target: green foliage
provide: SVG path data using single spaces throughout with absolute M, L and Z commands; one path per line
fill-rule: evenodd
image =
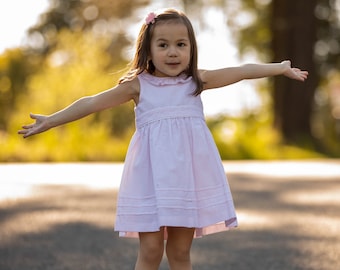
M 0 138 L 0 143 L 2 150 L 0 156 L 1 160 L 9 162 L 9 161 L 16 162 L 20 161 L 39 162 L 53 161 L 54 162 L 77 161 L 123 161 L 131 134 L 131 132 L 127 132 L 124 138 L 118 138 L 110 137 L 106 126 L 100 123 L 91 125 L 86 121 L 79 121 L 64 126 L 25 140 L 22 139 L 17 136 L 7 136 L 7 138 Z
M 103 0 L 83 1 L 53 0 L 47 12 L 41 16 L 38 24 L 29 29 L 29 47 L 25 49 L 15 49 L 2 54 L 0 60 L 0 86 L 1 90 L 0 103 L 0 161 L 63 161 L 86 160 L 122 160 L 131 135 L 134 129 L 134 115 L 132 103 L 122 105 L 117 108 L 98 113 L 76 122 L 24 140 L 16 134 L 21 125 L 30 121 L 28 117 L 29 112 L 48 114 L 61 109 L 75 100 L 86 95 L 91 95 L 115 85 L 126 66 L 122 51 L 130 42 L 125 32 L 127 28 L 134 20 L 125 18 L 131 15 L 132 8 L 136 9 L 147 4 L 148 0 L 109 1 Z
M 262 61 L 281 61 L 286 58 L 292 59 L 293 64 L 308 70 L 310 74 L 308 79 L 304 84 L 300 85 L 289 83 L 285 84 L 282 78 L 274 78 L 274 85 L 271 108 L 275 116 L 275 123 L 277 128 L 286 141 L 293 142 L 301 147 L 314 148 L 330 156 L 340 156 L 340 151 L 338 144 L 340 133 L 338 119 L 331 113 L 332 109 L 331 99 L 325 99 L 326 104 L 313 103 L 321 95 L 325 95 L 318 89 L 314 99 L 315 90 L 328 83 L 327 80 L 331 80 L 329 74 L 337 70 L 340 64 L 340 49 L 339 45 L 340 38 L 339 9 L 338 0 L 327 0 L 305 1 L 304 5 L 297 4 L 296 1 L 268 0 L 240 0 L 238 1 L 224 1 L 218 2 L 224 10 L 228 24 L 236 40 L 240 56 L 254 56 Z M 314 107 L 314 112 L 310 109 Z M 216 2 L 211 0 L 210 3 Z
M 4 130 L 7 129 L 7 125 L 8 119 L 12 112 L 16 102 L 20 95 L 24 94 L 26 90 L 26 86 L 27 78 L 37 70 L 41 61 L 41 59 L 38 55 L 32 54 L 28 56 L 27 52 L 19 48 L 6 50 L 0 57 L 0 129 Z
M 0 59 L 0 161 L 123 161 L 127 147 L 134 128 L 133 104 L 131 103 L 90 116 L 81 120 L 24 140 L 16 134 L 21 125 L 30 121 L 28 117 L 29 112 L 48 114 L 61 109 L 81 96 L 90 95 L 113 86 L 122 74 L 121 70 L 126 66 L 122 51 L 129 42 L 125 32 L 133 18 L 127 18 L 136 7 L 145 5 L 150 1 L 108 1 L 104 0 L 82 1 L 53 0 L 50 9 L 41 18 L 39 24 L 31 28 L 31 38 L 42 38 L 43 42 L 35 45 L 34 50 L 13 49 L 5 52 Z M 262 111 L 255 113 L 247 113 L 237 118 L 220 115 L 207 120 L 223 159 L 275 159 L 320 157 L 314 151 L 285 145 L 280 135 L 272 126 L 272 115 Z M 272 1 L 265 0 L 229 1 L 222 0 L 201 1 L 195 2 L 183 0 L 183 4 L 190 16 L 200 14 L 204 18 L 207 5 L 213 4 L 223 9 L 238 41 L 238 46 L 243 54 L 254 53 L 266 62 L 270 57 L 270 8 Z M 338 154 L 338 121 L 327 122 L 330 114 L 334 108 L 328 107 L 323 109 L 323 118 L 320 113 L 313 123 L 323 122 L 323 137 L 326 144 Z M 327 24 L 326 8 L 335 1 L 322 1 L 318 5 L 317 16 Z M 328 42 L 318 44 L 317 49 L 322 52 L 337 36 L 327 40 L 328 30 L 319 37 Z M 267 86 L 260 86 L 266 89 L 260 92 L 263 96 L 264 107 L 269 108 L 270 99 Z M 330 47 L 328 56 L 336 46 Z M 328 14 L 332 13 L 332 9 L 328 9 Z M 202 8 L 197 14 L 200 4 Z
M 317 106 L 315 106 L 315 110 L 312 121 L 313 125 L 313 134 L 323 143 L 319 147 L 326 150 L 323 150 L 327 152 L 333 157 L 340 157 L 340 143 L 339 145 L 340 137 L 340 72 L 336 71 L 329 74 L 329 75 L 323 82 L 318 90 L 315 98 Z
M 225 3 L 225 10 L 228 26 L 233 33 L 237 41 L 237 45 L 240 57 L 243 57 L 249 55 L 257 57 L 263 61 L 267 62 L 272 59 L 271 40 L 272 36 L 271 27 L 271 1 L 265 0 L 262 1 L 250 0 L 244 1 L 236 1 L 232 4 Z
M 225 160 L 232 159 L 260 159 L 264 160 L 275 159 L 297 159 L 323 157 L 321 155 L 314 151 L 287 145 L 284 144 L 280 135 L 271 125 L 270 114 L 262 112 L 256 114 L 250 113 L 242 117 L 232 118 L 225 115 L 221 115 L 207 119 L 207 122 L 220 152 L 221 158 Z
M 115 66 L 108 68 L 108 55 L 104 49 L 109 41 L 104 38 L 99 38 L 90 33 L 73 34 L 66 30 L 60 33 L 58 37 L 58 44 L 45 59 L 41 66 L 40 70 L 31 76 L 27 84 L 27 94 L 19 97 L 15 106 L 15 114 L 11 115 L 8 129 L 8 133 L 3 133 L 0 140 L 0 146 L 2 150 L 0 154 L 0 161 L 53 161 L 120 160 L 124 158 L 129 139 L 134 126 L 133 117 L 133 104 L 126 104 L 114 109 L 96 115 L 92 115 L 82 120 L 47 132 L 25 140 L 15 134 L 22 123 L 28 123 L 28 112 L 48 114 L 59 110 L 82 96 L 95 94 L 99 91 L 107 89 L 113 86 L 121 75 L 121 72 L 112 74 L 112 70 L 121 70 L 123 63 L 119 63 Z M 111 137 L 112 132 L 117 133 L 120 137 Z M 123 119 L 121 111 L 125 111 Z
M 150 0 L 96 0 L 88 1 L 52 0 L 49 8 L 45 13 L 41 15 L 38 24 L 30 28 L 29 33 L 29 38 L 38 39 L 43 42 L 36 43 L 33 47 L 42 54 L 49 53 L 58 42 L 58 35 L 62 30 L 67 30 L 73 33 L 79 33 L 90 32 L 110 37 L 111 41 L 105 49 L 110 53 L 110 60 L 119 61 L 123 59 L 121 53 L 122 49 L 130 43 L 125 31 L 136 19 L 133 15 L 133 11 L 148 4 Z

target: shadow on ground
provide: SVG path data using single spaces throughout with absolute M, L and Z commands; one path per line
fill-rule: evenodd
M 228 175 L 239 217 L 240 227 L 229 232 L 212 235 L 194 241 L 192 255 L 194 269 L 201 270 L 272 270 L 337 270 L 340 262 L 340 209 L 339 202 L 340 180 L 336 178 L 313 178 L 305 179 L 293 176 L 283 178 L 246 174 L 234 173 Z M 31 198 L 4 201 L 0 202 L 0 270 L 69 270 L 129 270 L 133 269 L 138 247 L 138 241 L 133 239 L 120 239 L 113 230 L 116 195 L 116 190 L 91 190 L 76 186 L 67 186 L 50 185 L 39 187 Z M 168 269 L 165 259 L 160 269 Z

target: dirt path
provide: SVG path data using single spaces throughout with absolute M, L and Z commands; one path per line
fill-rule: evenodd
M 340 269 L 340 174 L 316 173 L 308 172 L 304 175 L 300 173 L 280 174 L 268 173 L 268 164 L 260 168 L 251 163 L 253 170 L 244 163 L 243 170 L 231 170 L 228 175 L 238 215 L 240 228 L 232 231 L 209 236 L 194 241 L 192 252 L 193 265 L 196 270 L 332 270 Z M 0 201 L 0 270 L 69 270 L 132 270 L 139 242 L 132 239 L 119 239 L 113 231 L 116 189 L 92 189 L 77 185 L 61 185 L 50 184 L 37 186 L 29 197 Z M 160 269 L 168 269 L 165 259 Z

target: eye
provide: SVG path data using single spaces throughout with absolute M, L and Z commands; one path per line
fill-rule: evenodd
M 187 45 L 187 44 L 183 42 L 179 42 L 177 45 L 177 46 L 182 47 L 188 46 Z
M 168 45 L 165 43 L 161 43 L 157 45 L 162 48 L 166 48 Z

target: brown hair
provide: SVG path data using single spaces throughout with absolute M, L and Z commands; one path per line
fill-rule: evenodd
M 155 72 L 155 67 L 150 59 L 149 61 L 150 52 L 151 40 L 154 29 L 156 25 L 169 21 L 175 21 L 181 23 L 185 25 L 188 31 L 188 35 L 190 42 L 190 49 L 191 55 L 188 69 L 185 72 L 187 76 L 191 76 L 196 84 L 196 88 L 193 94 L 198 96 L 203 90 L 203 83 L 199 75 L 197 64 L 197 45 L 195 36 L 194 31 L 192 25 L 190 21 L 185 14 L 179 11 L 172 9 L 168 9 L 161 13 L 156 16 L 153 23 L 146 24 L 146 23 L 143 24 L 139 33 L 136 44 L 136 51 L 133 59 L 130 64 L 130 71 L 118 81 L 121 83 L 131 80 L 144 71 L 146 71 L 151 74 Z

